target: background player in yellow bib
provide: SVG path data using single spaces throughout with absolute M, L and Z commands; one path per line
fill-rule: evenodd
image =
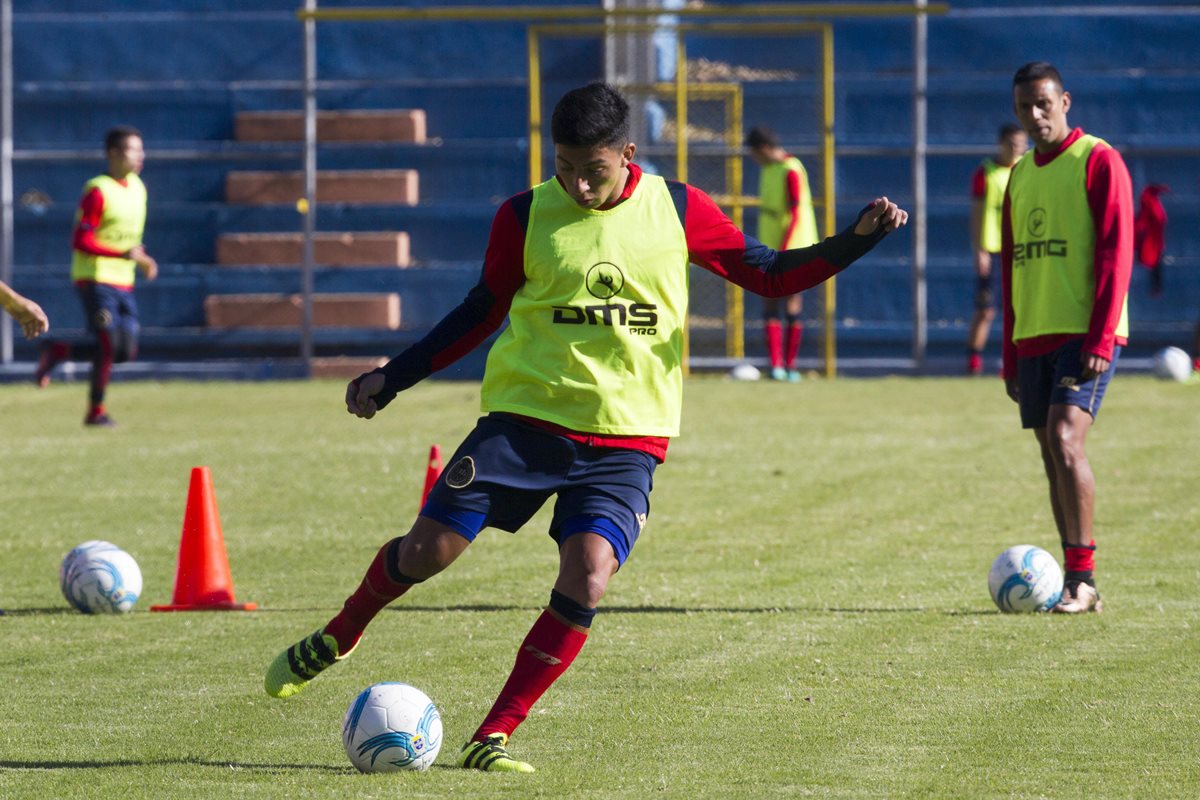
M 973 375 L 983 374 L 983 354 L 996 311 L 995 286 L 998 269 L 993 269 L 993 263 L 1001 251 L 1002 239 L 1001 233 L 1003 201 L 1011 168 L 1027 149 L 1027 135 L 1020 127 L 1012 123 L 1005 123 L 999 130 L 994 158 L 984 158 L 971 177 L 971 190 L 970 235 L 976 281 L 975 310 L 968 329 L 967 344 L 967 373 Z
M 495 217 L 479 283 L 426 337 L 381 368 L 350 381 L 345 396 L 348 412 L 368 420 L 404 390 L 472 350 L 508 319 L 509 324 L 489 352 L 481 393 L 484 416 L 453 456 L 408 533 L 384 544 L 340 612 L 319 630 L 281 652 L 268 668 L 264 688 L 272 697 L 292 697 L 325 669 L 352 654 L 370 620 L 391 602 L 455 562 L 486 526 L 515 532 L 551 497 L 556 498 L 549 533 L 559 549 L 560 565 L 549 603 L 517 650 L 515 665 L 493 706 L 457 757 L 461 768 L 530 773 L 533 767 L 508 755 L 508 739 L 543 693 L 571 665 L 587 638 L 599 603 L 648 521 L 653 473 L 680 427 L 689 260 L 754 292 L 780 297 L 808 288 L 840 271 L 907 220 L 907 213 L 885 198 L 874 200 L 847 230 L 807 249 L 776 251 L 741 233 L 706 194 L 686 184 L 643 173 L 634 161 L 636 146 L 629 138 L 629 105 L 616 89 L 598 82 L 566 93 L 552 115 L 556 176 L 504 202 Z
M 146 189 L 140 178 L 145 158 L 143 139 L 136 129 L 124 126 L 111 129 L 104 137 L 108 171 L 89 180 L 83 189 L 72 238 L 71 276 L 83 307 L 86 323 L 94 339 L 90 344 L 73 348 L 63 341 L 45 345 L 34 378 L 39 387 L 48 385 L 52 368 L 72 355 L 91 358 L 92 365 L 85 425 L 105 427 L 116 424 L 105 410 L 104 400 L 113 365 L 136 358 L 139 323 L 133 288 L 138 270 L 149 280 L 154 280 L 158 270 L 156 261 L 148 255 L 142 242 L 147 210 Z
M 819 240 L 811 190 L 806 170 L 798 159 L 783 148 L 774 132 L 764 127 L 754 127 L 748 133 L 744 143 L 752 158 L 760 167 L 759 194 L 758 241 L 778 251 L 806 247 Z M 803 326 L 800 315 L 803 308 L 803 295 L 798 293 L 783 298 L 765 297 L 763 301 L 764 336 L 773 379 L 798 382 L 801 376 L 796 367 L 796 359 L 802 342 Z M 783 322 L 787 322 L 785 343 Z
M 1063 548 L 1066 581 L 1061 602 L 1052 610 L 1065 614 L 1102 610 L 1093 575 L 1095 543 L 1093 537 L 1094 479 L 1084 445 L 1128 334 L 1127 297 L 1133 262 L 1133 206 L 1130 176 L 1118 152 L 1102 140 L 1069 126 L 1066 118 L 1072 102 L 1057 70 L 1046 62 L 1033 62 L 1020 68 L 1013 77 L 1014 112 L 1036 148 L 1013 166 L 1004 203 L 1002 261 L 1004 296 L 1004 376 L 1009 396 L 1019 404 L 1023 428 L 1034 430 L 1049 483 L 1051 507 Z

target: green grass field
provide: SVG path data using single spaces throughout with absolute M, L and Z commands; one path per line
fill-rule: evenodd
M 797 386 L 694 379 L 687 386 L 684 432 L 658 472 L 650 521 L 631 560 L 613 582 L 586 649 L 513 738 L 513 753 L 539 767 L 535 776 L 502 776 L 452 769 L 454 754 L 491 704 L 524 634 L 546 600 L 557 565 L 544 510 L 519 536 L 488 531 L 454 567 L 380 615 L 357 653 L 289 702 L 264 695 L 262 673 L 277 651 L 330 618 L 383 541 L 406 530 L 417 507 L 429 444 L 451 451 L 475 422 L 477 385 L 433 382 L 408 392 L 370 423 L 344 413 L 341 383 L 116 383 L 108 404 L 122 426 L 112 431 L 83 429 L 84 385 L 0 386 L 0 609 L 0 671 L 6 683 L 0 732 L 0 798 L 534 797 L 559 798 L 1183 798 L 1200 796 L 1200 387 L 1125 375 L 1114 384 L 1088 448 L 1097 479 L 1098 576 L 1107 612 L 1082 618 L 998 614 L 986 593 L 991 559 L 1009 544 L 1038 543 L 1060 558 L 1036 447 L 997 380 L 812 380 Z M 402 680 L 424 689 L 441 709 L 447 736 L 437 767 L 423 774 L 360 776 L 340 748 L 340 719 L 357 691 L 379 680 Z M 190 468 L 211 467 L 238 599 L 261 604 L 255 612 L 156 614 L 148 606 L 170 601 Z M 69 547 L 91 538 L 110 539 L 138 558 L 146 583 L 138 608 L 124 617 L 88 617 L 69 610 L 57 587 L 57 567 Z

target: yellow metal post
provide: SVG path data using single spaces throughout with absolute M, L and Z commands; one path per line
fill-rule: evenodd
M 687 76 L 686 51 L 683 36 L 680 31 L 676 36 L 676 140 L 677 180 L 684 182 L 688 181 L 687 121 L 688 117 L 687 98 L 688 81 Z
M 535 28 L 531 27 L 527 30 L 527 42 L 529 85 L 529 172 L 530 186 L 535 186 L 541 183 L 542 158 L 541 115 L 540 44 L 539 34 Z
M 733 154 L 727 158 L 727 187 L 736 198 L 743 195 L 743 166 L 741 153 L 743 121 L 743 97 L 741 87 L 738 83 L 727 107 L 727 144 Z M 740 286 L 726 282 L 726 356 L 741 360 L 745 355 L 745 336 L 744 293 Z M 744 207 L 740 202 L 731 207 L 731 219 L 739 229 L 744 229 Z
M 679 182 L 686 182 L 688 173 L 687 164 L 687 91 L 688 87 L 686 53 L 683 33 L 677 29 L 676 36 L 676 68 L 675 72 L 676 112 L 676 158 L 677 164 L 676 177 Z M 685 317 L 682 335 L 682 372 L 685 377 L 690 374 L 690 333 L 687 320 Z
M 831 25 L 826 24 L 822 30 L 823 124 L 822 147 L 823 175 L 824 223 L 826 235 L 831 236 L 836 233 L 835 162 L 834 105 L 834 78 L 833 32 Z M 826 378 L 835 378 L 837 370 L 836 325 L 836 275 L 824 283 L 824 373 Z
M 608 9 L 585 6 L 511 6 L 464 5 L 401 8 L 391 7 L 350 7 L 314 10 L 300 9 L 295 15 L 301 20 L 364 22 L 389 20 L 416 21 L 463 21 L 473 23 L 503 21 L 590 20 L 601 18 L 643 18 L 660 16 L 664 11 L 659 7 Z M 897 2 L 857 3 L 773 3 L 758 5 L 697 4 L 669 12 L 682 18 L 752 18 L 757 19 L 806 18 L 895 17 L 948 13 L 950 6 L 944 2 L 929 3 L 924 9 Z

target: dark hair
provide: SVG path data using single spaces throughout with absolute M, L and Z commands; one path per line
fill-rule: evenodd
M 105 136 L 105 152 L 121 148 L 127 139 L 135 136 L 141 138 L 141 133 L 137 129 L 130 126 L 118 126 L 109 130 Z
M 997 138 L 997 142 L 1001 142 L 1015 134 L 1024 132 L 1023 128 L 1014 123 L 1005 123 L 999 127 Z
M 552 114 L 551 130 L 554 143 L 570 146 L 587 147 L 601 146 L 622 147 L 629 142 L 629 105 L 620 92 L 607 83 L 595 82 L 566 93 L 558 102 Z
M 1013 87 L 1045 79 L 1051 79 L 1056 83 L 1060 92 L 1065 88 L 1060 74 L 1056 68 L 1048 62 L 1038 61 L 1028 63 L 1018 69 L 1013 78 Z
M 763 126 L 759 126 L 751 129 L 747 134 L 744 143 L 745 147 L 756 148 L 771 148 L 778 147 L 780 143 L 774 131 L 767 127 Z

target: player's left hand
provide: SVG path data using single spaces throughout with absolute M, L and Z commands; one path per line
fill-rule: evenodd
M 1094 354 L 1086 354 L 1083 360 L 1080 377 L 1082 381 L 1088 381 L 1102 374 L 1107 371 L 1111 363 L 1110 361 Z
M 860 217 L 853 231 L 859 235 L 871 235 L 881 228 L 885 232 L 891 232 L 906 224 L 909 214 L 885 196 L 874 200 L 871 207 L 864 213 Z
M 384 375 L 371 371 L 348 383 L 345 399 L 348 412 L 364 419 L 372 419 L 378 410 L 378 406 L 374 398 L 383 389 L 385 381 Z

